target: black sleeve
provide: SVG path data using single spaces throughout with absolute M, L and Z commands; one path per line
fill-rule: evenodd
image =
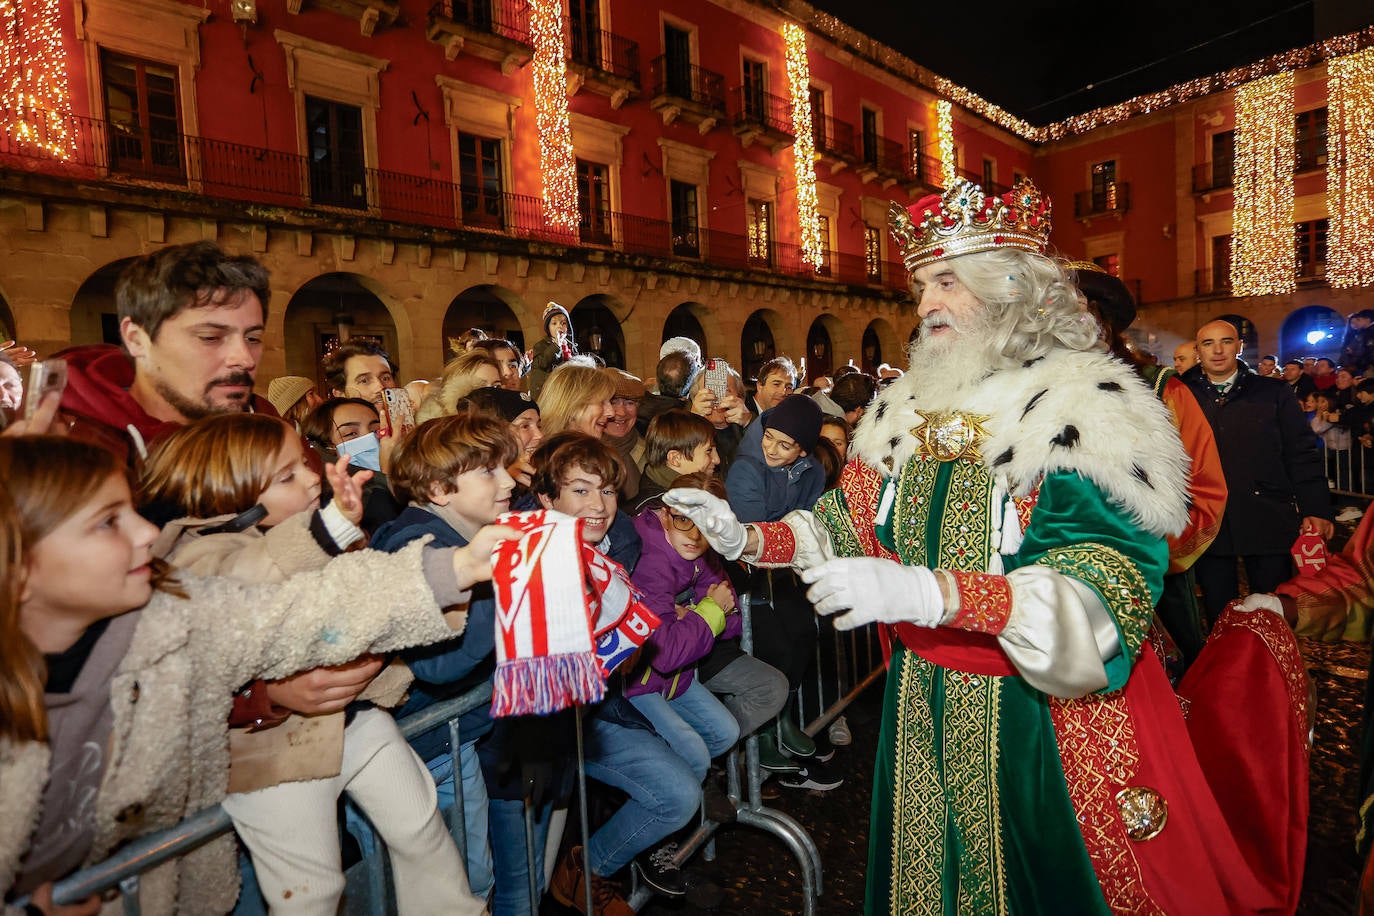
M 1276 414 L 1282 457 L 1302 517 L 1315 517 L 1328 519 L 1332 517 L 1330 496 L 1322 457 L 1317 447 L 1317 439 L 1306 420 L 1296 398 L 1286 384 L 1275 386 Z

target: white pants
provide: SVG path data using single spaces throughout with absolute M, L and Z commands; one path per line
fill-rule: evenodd
M 369 708 L 358 713 L 344 733 L 341 773 L 333 778 L 291 782 L 251 792 L 228 795 L 222 803 L 251 856 L 261 890 L 271 912 L 293 916 L 335 916 L 344 888 L 336 811 L 340 792 L 347 792 L 373 824 L 387 848 L 392 865 L 398 912 L 404 916 L 475 916 L 485 912 L 485 902 L 471 894 L 462 860 L 438 810 L 435 788 L 430 773 L 403 738 L 389 712 Z

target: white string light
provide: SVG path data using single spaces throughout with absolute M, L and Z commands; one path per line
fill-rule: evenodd
M 74 127 L 65 51 L 61 34 L 62 14 L 58 0 L 0 0 L 0 129 L 21 146 L 42 151 L 57 159 L 66 160 L 72 157 L 75 144 Z
M 942 173 L 942 186 L 947 188 L 951 186 L 957 178 L 957 166 L 953 127 L 952 105 L 950 101 L 942 99 L 936 102 L 937 130 Z
M 562 6 L 558 0 L 530 0 L 529 9 L 530 30 L 534 50 L 532 67 L 545 215 L 551 227 L 576 233 L 580 222 L 577 204 L 576 164 L 568 111 Z
M 782 29 L 786 50 L 786 62 L 791 99 L 794 141 L 793 152 L 802 261 L 818 270 L 824 265 L 825 251 L 821 232 L 816 190 L 815 147 L 810 99 L 810 82 L 805 30 L 797 24 L 787 23 Z
M 1233 233 L 1231 278 L 1233 296 L 1248 296 L 1287 293 L 1295 289 L 1297 264 L 1293 217 L 1295 165 L 1293 75 L 1291 71 L 1265 77 L 1241 86 L 1235 94 L 1235 131 Z
M 1328 63 L 1328 124 L 1327 197 L 1329 219 L 1326 279 L 1332 287 L 1345 288 L 1374 285 L 1374 48 L 1334 59 Z

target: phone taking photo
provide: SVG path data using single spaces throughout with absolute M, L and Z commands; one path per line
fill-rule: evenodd
M 382 419 L 384 427 L 388 430 L 388 434 L 398 438 L 405 435 L 416 426 L 416 422 L 413 405 L 408 394 L 404 388 L 390 388 L 382 390 L 382 399 L 385 415 Z
M 709 359 L 704 370 L 704 386 L 715 394 L 718 399 L 724 398 L 729 393 L 729 380 L 730 372 L 728 362 L 722 359 Z
M 50 393 L 55 393 L 60 397 L 66 388 L 68 377 L 68 366 L 64 359 L 50 359 L 32 363 L 29 368 L 29 376 L 26 383 L 22 415 L 24 420 L 31 420 L 45 397 Z

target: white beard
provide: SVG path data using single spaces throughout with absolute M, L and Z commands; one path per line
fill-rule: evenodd
M 987 341 L 989 328 L 983 321 L 975 325 L 957 328 L 939 336 L 927 336 L 924 332 L 909 346 L 909 374 L 915 377 L 915 390 L 920 401 L 931 406 L 957 406 L 958 398 L 972 386 L 985 378 L 999 362 L 991 352 Z

